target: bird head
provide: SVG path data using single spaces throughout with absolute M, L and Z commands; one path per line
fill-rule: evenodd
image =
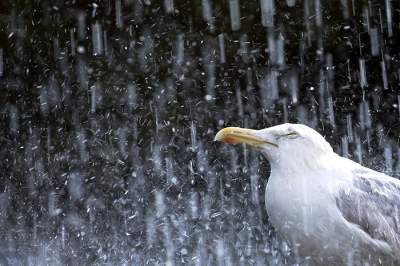
M 293 124 L 287 123 L 259 130 L 235 127 L 228 127 L 221 130 L 217 133 L 214 140 L 217 141 L 221 141 L 230 144 L 245 144 L 258 149 L 265 155 L 272 165 L 278 163 L 282 163 L 286 165 L 303 163 L 302 158 L 308 158 L 308 160 L 317 160 L 324 155 L 333 153 L 333 149 L 323 136 L 313 129 L 307 126 L 300 124 Z

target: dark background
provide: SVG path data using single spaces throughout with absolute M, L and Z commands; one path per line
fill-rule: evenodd
M 228 147 L 212 141 L 216 132 L 224 126 L 266 127 L 290 121 L 307 124 L 322 132 L 337 152 L 367 166 L 394 176 L 400 176 L 399 123 L 399 1 L 349 1 L 299 0 L 275 1 L 275 10 L 263 26 L 260 1 L 111 0 L 107 1 L 0 1 L 0 263 L 13 265 L 76 264 L 143 265 L 165 264 L 228 265 L 270 265 L 293 262 L 291 252 L 270 227 L 264 205 L 264 191 L 269 172 L 268 162 L 258 154 L 243 147 Z M 230 12 L 237 4 L 240 11 L 240 24 Z

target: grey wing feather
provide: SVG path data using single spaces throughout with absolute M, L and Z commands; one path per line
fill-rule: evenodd
M 353 171 L 353 186 L 340 190 L 336 197 L 336 203 L 339 209 L 347 221 L 357 225 L 372 238 L 378 240 L 386 242 L 393 250 L 400 252 L 400 182 L 394 179 L 377 172 L 364 168 Z

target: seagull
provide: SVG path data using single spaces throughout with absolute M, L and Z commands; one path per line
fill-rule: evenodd
M 277 232 L 289 245 L 298 263 L 304 265 L 400 265 L 400 180 L 362 166 L 355 162 L 336 154 L 329 143 L 315 130 L 305 125 L 287 123 L 260 130 L 232 127 L 221 129 L 215 136 L 215 141 L 221 141 L 230 144 L 246 144 L 259 150 L 270 161 L 271 173 L 266 186 L 265 197 L 266 208 L 270 222 Z

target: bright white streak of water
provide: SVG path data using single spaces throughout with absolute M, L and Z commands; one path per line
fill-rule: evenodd
M 236 94 L 238 110 L 239 117 L 243 117 L 244 113 L 243 104 L 242 96 L 239 84 L 238 83 L 234 84 L 236 85 Z
M 359 122 L 361 129 L 370 128 L 371 128 L 372 123 L 370 111 L 368 103 L 369 102 L 363 101 L 360 103 L 359 110 Z
M 98 95 L 97 94 L 98 92 L 99 82 L 96 82 L 91 88 L 91 113 L 95 113 L 96 112 L 97 102 Z
M 230 19 L 231 24 L 231 28 L 234 32 L 235 31 L 239 30 L 241 26 L 240 17 L 240 9 L 239 0 L 229 0 Z
M 388 33 L 389 37 L 392 37 L 393 33 L 392 20 L 392 13 L 391 0 L 387 0 L 385 1 L 386 13 L 387 25 L 388 29 Z
M 386 172 L 388 175 L 392 175 L 393 169 L 392 170 L 393 165 L 392 154 L 392 149 L 390 145 L 387 145 L 384 149 L 384 155 L 386 168 Z
M 48 94 L 47 88 L 43 87 L 42 86 L 39 97 L 40 107 L 42 113 L 47 115 L 49 111 Z
M 1 78 L 4 74 L 4 57 L 3 48 L 0 48 L 0 76 Z
M 56 192 L 52 191 L 48 194 L 48 207 L 49 215 L 51 216 L 55 216 L 61 213 L 62 211 L 61 209 L 57 208 L 57 196 Z
M 80 158 L 83 162 L 87 162 L 89 158 L 89 154 L 87 150 L 87 142 L 86 135 L 84 129 L 81 129 L 77 136 L 79 151 Z
M 381 63 L 382 79 L 383 85 L 383 87 L 386 91 L 388 88 L 388 80 L 387 75 L 386 64 L 384 59 L 382 59 Z
M 167 14 L 173 13 L 174 11 L 174 0 L 164 0 L 164 9 Z
M 85 13 L 82 12 L 78 14 L 78 35 L 79 39 L 85 39 L 86 35 L 86 20 Z
M 127 129 L 124 127 L 122 127 L 117 130 L 118 138 L 118 144 L 119 150 L 121 154 L 123 159 L 126 159 L 128 155 L 127 150 L 128 147 L 127 134 L 126 135 Z
M 369 34 L 370 34 L 371 53 L 371 55 L 375 56 L 379 55 L 380 48 L 379 45 L 379 40 L 378 29 L 376 27 L 372 27 L 370 30 Z
M 148 214 L 146 217 L 146 239 L 147 245 L 148 247 L 152 247 L 154 242 L 155 242 L 156 236 L 156 228 L 154 223 L 154 219 L 152 215 Z
M 224 243 L 222 239 L 220 239 L 216 241 L 216 247 L 217 261 L 217 265 L 220 266 L 225 266 L 225 252 Z
M 290 7 L 294 7 L 296 4 L 296 0 L 286 0 L 287 5 Z
M 398 147 L 397 152 L 397 162 L 395 171 L 396 171 L 395 175 L 398 176 L 400 175 L 400 147 Z M 396 217 L 400 217 L 400 216 L 394 216 Z
M 298 75 L 297 71 L 293 70 L 290 75 L 289 85 L 290 89 L 292 102 L 293 104 L 297 104 L 298 100 L 299 83 L 298 79 Z
M 177 36 L 176 43 L 175 54 L 176 58 L 175 59 L 176 65 L 180 66 L 183 64 L 184 60 L 184 39 L 184 34 L 178 34 Z
M 334 104 L 331 96 L 330 98 L 329 96 L 328 101 L 328 107 L 329 121 L 332 127 L 335 128 L 336 126 L 335 122 L 334 109 Z
M 362 164 L 362 144 L 360 139 L 358 136 L 355 138 L 356 146 L 356 152 L 357 158 L 359 163 Z
M 348 0 L 340 0 L 342 9 L 342 14 L 344 19 L 348 19 L 349 17 L 349 11 Z
M 262 25 L 265 27 L 273 27 L 274 25 L 274 17 L 275 9 L 274 0 L 260 0 L 261 7 Z
M 347 114 L 346 117 L 347 133 L 348 140 L 351 144 L 353 141 L 353 135 L 352 120 L 352 116 L 351 114 Z
M 10 105 L 9 108 L 9 123 L 10 133 L 11 131 L 14 135 L 15 134 L 18 132 L 19 126 L 19 115 L 18 108 L 14 105 Z
M 79 200 L 83 197 L 84 193 L 83 180 L 82 175 L 77 172 L 75 172 L 70 174 L 68 182 L 68 187 L 69 195 L 72 200 Z
M 156 213 L 156 217 L 159 218 L 163 217 L 165 213 L 166 209 L 165 200 L 165 196 L 163 192 L 161 191 L 156 191 L 155 193 L 155 197 Z
M 277 52 L 276 41 L 274 35 L 274 33 L 271 29 L 268 33 L 267 37 L 268 47 L 269 59 L 272 64 L 275 64 L 277 60 Z
M 196 150 L 197 146 L 197 132 L 195 124 L 192 121 L 191 126 L 191 142 L 192 150 Z
M 116 23 L 116 27 L 118 28 L 122 28 L 123 26 L 123 22 L 122 9 L 122 5 L 121 0 L 116 0 L 115 3 L 115 7 Z
M 76 55 L 76 43 L 74 29 L 71 29 L 70 32 L 70 44 L 71 42 L 70 46 L 72 47 L 70 47 L 71 51 L 71 55 L 74 56 Z
M 342 154 L 343 157 L 347 158 L 349 157 L 349 153 L 348 138 L 347 136 L 342 136 L 341 138 Z
M 224 33 L 222 33 L 218 35 L 219 52 L 220 58 L 220 64 L 224 64 L 226 61 L 225 44 Z
M 212 15 L 212 11 L 211 4 L 209 0 L 202 0 L 202 12 L 203 18 L 207 23 L 211 32 L 214 32 L 215 28 L 214 22 L 214 18 Z
M 197 192 L 191 192 L 189 201 L 190 209 L 191 218 L 193 219 L 197 219 L 199 215 L 199 208 L 198 204 L 199 200 L 199 197 Z
M 321 4 L 320 0 L 315 0 L 315 16 L 316 24 L 319 28 L 322 24 L 322 17 Z
M 92 25 L 92 36 L 93 54 L 94 56 L 98 56 L 103 54 L 103 35 L 102 28 L 101 24 L 97 21 Z
M 366 75 L 365 60 L 362 58 L 359 59 L 359 65 L 360 85 L 363 89 L 364 88 L 368 86 L 368 84 L 367 80 Z
M 364 6 L 363 9 L 363 18 L 364 30 L 368 32 L 370 32 L 370 23 L 369 10 L 367 6 Z
M 129 83 L 127 89 L 127 102 L 129 110 L 130 111 L 131 111 L 136 108 L 137 104 L 137 98 L 136 85 L 132 83 Z
M 400 118 L 400 95 L 397 96 L 397 101 L 399 102 L 397 102 L 399 114 L 399 120 Z M 400 69 L 399 71 L 399 76 L 400 74 Z
M 271 99 L 275 100 L 279 98 L 278 80 L 278 75 L 279 75 L 277 71 L 276 70 L 272 70 L 268 76 L 269 76 L 268 80 L 271 87 Z
M 277 63 L 279 66 L 283 68 L 285 65 L 285 60 L 284 43 L 284 37 L 281 32 L 277 37 L 276 42 L 276 49 L 277 53 L 276 57 Z

